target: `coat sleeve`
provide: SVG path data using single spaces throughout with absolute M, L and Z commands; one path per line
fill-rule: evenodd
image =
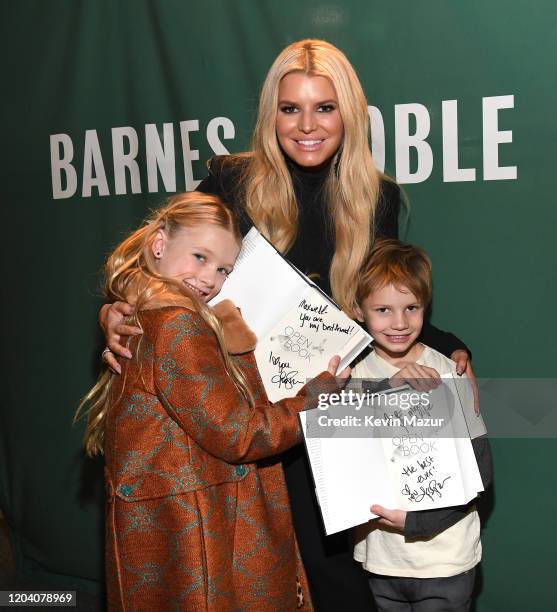
M 215 335 L 198 313 L 182 308 L 166 309 L 154 345 L 154 379 L 158 394 L 167 412 L 197 444 L 210 454 L 231 463 L 251 462 L 283 452 L 300 441 L 302 436 L 298 416 L 299 412 L 316 404 L 321 381 L 325 384 L 334 378 L 325 372 L 302 388 L 297 396 L 272 404 L 266 398 L 251 406 L 242 395 L 225 369 Z
M 465 516 L 476 503 L 475 498 L 467 504 L 453 507 L 413 512 L 407 512 L 404 535 L 408 539 L 427 538 L 432 537 L 457 523 Z M 492 484 L 492 457 L 489 442 L 487 436 L 481 436 L 472 440 L 472 444 L 485 491 Z

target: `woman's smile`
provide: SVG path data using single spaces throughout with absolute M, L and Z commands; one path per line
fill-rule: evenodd
M 324 76 L 310 76 L 300 72 L 292 72 L 283 77 L 279 86 L 276 125 L 277 138 L 284 153 L 300 166 L 314 168 L 325 164 L 336 154 L 342 143 L 344 132 L 335 89 L 331 81 Z

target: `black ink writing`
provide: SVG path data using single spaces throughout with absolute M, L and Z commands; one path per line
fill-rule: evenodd
M 422 470 L 426 470 L 428 468 L 432 465 L 434 461 L 432 457 L 431 456 L 427 456 L 422 460 L 417 459 L 417 462 L 419 466 Z
M 279 388 L 283 387 L 288 390 L 292 389 L 298 384 L 304 383 L 303 381 L 297 380 L 296 377 L 298 370 L 286 371 L 283 370 L 271 378 L 271 383 L 276 384 Z
M 276 384 L 279 388 L 283 387 L 288 390 L 293 389 L 298 384 L 303 383 L 303 381 L 299 381 L 295 378 L 299 371 L 295 370 L 290 370 L 291 366 L 288 361 L 281 361 L 280 357 L 276 355 L 275 356 L 271 350 L 269 357 L 269 362 L 277 368 L 278 372 L 271 379 L 271 384 Z
M 278 367 L 279 371 L 281 371 L 285 368 L 289 368 L 291 367 L 289 362 L 287 361 L 282 362 L 279 356 L 275 356 L 271 350 L 269 357 L 269 362 Z
M 303 299 L 298 306 L 309 312 L 314 312 L 320 315 L 326 314 L 328 309 L 328 305 L 321 305 L 315 306 Z
M 401 494 L 408 498 L 411 502 L 419 503 L 426 497 L 432 501 L 434 501 L 434 495 L 442 499 L 442 491 L 445 485 L 445 482 L 452 477 L 448 476 L 440 482 L 439 482 L 434 479 L 429 482 L 426 487 L 420 485 L 419 490 L 415 489 L 411 490 L 408 484 L 405 485 L 401 492 Z
M 433 474 L 434 468 L 432 467 L 424 472 L 423 474 L 419 474 L 417 478 L 417 482 L 421 484 L 421 483 L 426 482 L 429 478 L 433 476 Z
M 350 335 L 354 329 L 354 325 L 350 325 L 345 327 L 343 327 L 337 324 L 339 323 L 327 324 L 323 322 L 321 323 L 323 331 L 332 331 L 347 334 L 345 335 Z
M 416 470 L 415 466 L 411 465 L 407 465 L 409 466 L 405 466 L 402 471 L 403 475 L 408 476 L 411 474 L 416 472 Z

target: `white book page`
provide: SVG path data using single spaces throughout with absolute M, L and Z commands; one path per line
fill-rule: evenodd
M 354 359 L 371 341 L 371 337 L 356 323 L 350 319 L 313 283 L 288 263 L 256 229 L 252 228 L 244 238 L 243 246 L 232 273 L 224 284 L 220 294 L 211 301 L 211 306 L 227 298 L 240 308 L 243 318 L 257 337 L 255 356 L 264 385 L 270 400 L 275 401 L 294 395 L 307 381 L 326 369 L 332 356 L 338 354 L 341 358 L 340 371 Z
M 214 305 L 226 299 L 230 300 L 241 310 L 243 318 L 258 338 L 265 336 L 285 311 L 295 306 L 299 296 L 307 289 L 307 283 L 276 251 L 259 233 L 256 229 L 252 228 L 244 238 L 242 249 L 232 272 L 224 283 L 220 293 L 209 304 Z
M 484 489 L 470 439 L 467 435 L 465 419 L 458 395 L 448 376 L 448 383 L 430 393 L 427 407 L 406 411 L 373 408 L 375 416 L 383 418 L 388 422 L 390 418 L 401 418 L 401 426 L 394 426 L 392 436 L 379 437 L 373 428 L 365 431 L 365 437 L 340 437 L 335 428 L 318 428 L 319 420 L 347 415 L 354 420 L 359 418 L 365 423 L 364 412 L 352 412 L 350 406 L 337 407 L 324 410 L 314 409 L 300 414 L 306 443 L 327 534 L 360 524 L 374 517 L 368 508 L 375 503 L 388 507 L 412 511 L 446 507 L 465 504 Z M 431 427 L 424 437 L 424 425 L 413 419 L 439 419 L 439 423 Z M 308 436 L 308 427 L 313 428 Z
M 370 336 L 355 322 L 350 319 L 324 296 L 319 290 L 306 284 L 304 292 L 299 295 L 296 305 L 286 313 L 266 335 L 259 337 L 255 353 L 258 368 L 269 399 L 274 402 L 286 397 L 293 396 L 307 381 L 326 369 L 331 357 L 337 354 L 346 361 L 350 361 L 355 357 L 354 346 L 364 348 L 371 340 Z
M 399 507 L 405 510 L 421 510 L 465 504 L 484 489 L 469 435 L 460 399 L 455 386 L 452 374 L 446 374 L 441 376 L 444 384 L 429 393 L 427 409 L 412 413 L 417 418 L 415 427 L 405 421 L 407 436 L 389 439 L 394 450 L 391 459 L 388 463 L 391 481 L 396 483 Z M 431 423 L 440 423 L 426 428 L 427 436 L 424 436 L 424 428 L 420 426 L 420 419 L 431 419 Z M 383 440 L 384 445 L 390 442 L 388 438 Z
M 463 477 L 463 487 L 467 496 L 471 499 L 484 489 L 472 446 L 471 439 L 487 433 L 481 414 L 476 414 L 474 408 L 474 398 L 471 383 L 468 379 L 459 377 L 452 374 L 446 374 L 441 377 L 447 387 L 453 394 L 455 401 L 455 405 L 459 406 L 461 412 L 456 411 L 451 423 L 453 427 L 455 448 L 460 464 Z M 469 438 L 461 435 L 465 427 L 468 432 Z
M 371 503 L 383 503 L 388 507 L 394 507 L 394 499 L 390 488 L 384 478 L 376 479 L 375 474 L 385 471 L 383 451 L 379 445 L 369 444 L 370 440 L 343 438 L 319 438 L 308 436 L 306 440 L 306 446 L 312 469 L 316 492 L 322 515 L 325 529 L 327 535 L 364 523 L 375 517 L 370 510 Z M 306 413 L 302 412 L 300 416 L 304 432 L 306 436 Z M 377 499 L 372 500 L 370 491 L 375 493 Z
M 444 379 L 452 376 L 454 383 L 454 392 L 459 398 L 468 430 L 471 440 L 487 433 L 486 427 L 481 413 L 477 414 L 474 409 L 474 398 L 472 386 L 472 382 L 465 376 L 457 376 L 448 374 L 443 376 Z
M 389 480 L 397 489 L 397 507 L 409 511 L 424 510 L 465 504 L 478 494 L 476 490 L 470 494 L 469 480 L 467 474 L 461 471 L 461 458 L 456 450 L 455 439 L 449 438 L 426 438 L 422 439 L 410 439 L 405 445 L 408 455 L 395 454 L 396 459 L 388 463 L 389 469 Z M 390 444 L 390 439 L 380 439 L 386 445 Z M 472 459 L 475 461 L 472 451 Z

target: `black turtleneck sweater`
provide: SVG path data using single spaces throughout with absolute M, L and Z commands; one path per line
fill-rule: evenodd
M 315 281 L 327 294 L 331 295 L 329 273 L 332 257 L 335 249 L 334 230 L 328 219 L 328 206 L 325 195 L 324 184 L 328 171 L 328 167 L 315 171 L 305 169 L 287 160 L 287 165 L 291 174 L 299 210 L 299 226 L 297 238 L 286 256 L 297 268 Z M 247 159 L 233 156 L 217 156 L 210 161 L 209 174 L 198 187 L 198 191 L 218 195 L 233 209 L 239 220 L 241 231 L 245 235 L 254 224 L 245 211 L 241 186 L 242 176 Z M 398 218 L 400 207 L 400 191 L 396 183 L 384 179 L 381 184 L 381 193 L 376 213 L 374 234 L 376 238 L 398 238 Z M 420 340 L 449 357 L 455 350 L 462 349 L 469 351 L 464 343 L 451 333 L 440 330 L 426 321 L 424 325 Z
M 299 227 L 297 237 L 286 257 L 299 269 L 314 280 L 327 294 L 331 295 L 329 272 L 335 248 L 334 229 L 330 220 L 325 192 L 325 182 L 329 171 L 329 167 L 314 171 L 305 169 L 291 162 L 286 162 L 292 177 L 299 213 Z M 375 229 L 375 237 L 396 238 L 398 234 L 398 216 L 400 204 L 400 194 L 397 186 L 384 180 L 377 215 Z

